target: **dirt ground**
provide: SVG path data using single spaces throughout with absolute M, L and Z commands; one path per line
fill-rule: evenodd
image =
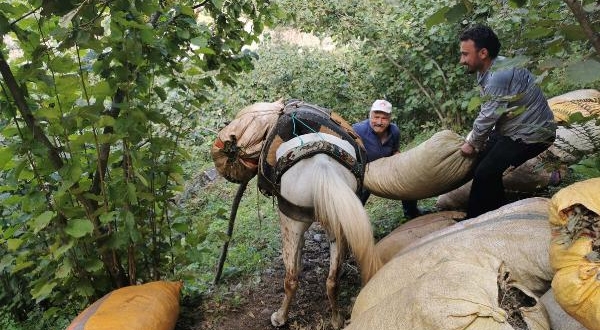
M 274 260 L 272 266 L 263 271 L 260 283 L 253 286 L 248 285 L 241 288 L 236 288 L 243 299 L 234 303 L 227 301 L 216 302 L 210 297 L 205 297 L 200 301 L 181 301 L 182 309 L 176 330 L 235 330 L 239 329 L 250 330 L 280 329 L 285 330 L 329 330 L 330 309 L 326 294 L 325 282 L 329 268 L 329 244 L 325 233 L 319 225 L 315 222 L 305 234 L 305 244 L 303 255 L 303 267 L 298 290 L 290 308 L 288 323 L 284 326 L 278 328 L 271 326 L 270 317 L 273 312 L 278 309 L 284 296 L 283 283 L 285 271 L 281 257 Z M 350 315 L 353 301 L 360 289 L 360 276 L 353 258 L 344 263 L 340 284 L 340 294 L 338 300 L 348 319 Z

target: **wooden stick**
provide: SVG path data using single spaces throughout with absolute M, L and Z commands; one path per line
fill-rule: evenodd
M 218 284 L 221 276 L 225 260 L 227 255 L 229 243 L 232 237 L 235 220 L 237 212 L 241 199 L 249 181 L 246 181 L 241 183 L 238 189 L 232 205 L 228 227 L 227 234 L 228 239 L 223 245 L 216 271 L 215 280 L 214 278 L 213 285 Z

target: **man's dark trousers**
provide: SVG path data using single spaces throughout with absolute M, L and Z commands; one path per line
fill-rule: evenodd
M 478 155 L 475 167 L 472 185 L 469 198 L 466 218 L 473 218 L 487 212 L 498 208 L 505 204 L 504 186 L 502 181 L 503 173 L 511 166 L 517 167 L 530 159 L 535 157 L 548 148 L 552 144 L 549 142 L 527 144 L 521 141 L 515 141 L 508 137 L 495 135 L 488 140 L 486 148 Z

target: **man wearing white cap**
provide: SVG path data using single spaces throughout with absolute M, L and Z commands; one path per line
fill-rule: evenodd
M 385 100 L 376 100 L 372 105 L 369 114 L 369 118 L 353 125 L 353 129 L 361 138 L 365 147 L 367 156 L 367 163 L 383 157 L 391 156 L 399 152 L 400 131 L 397 125 L 391 123 L 391 118 L 392 104 Z M 417 201 L 402 201 L 404 214 L 408 220 L 422 214 L 417 207 Z M 370 194 L 369 190 L 364 189 L 360 197 L 364 206 Z

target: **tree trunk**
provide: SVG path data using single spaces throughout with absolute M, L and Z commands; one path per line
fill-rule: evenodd
M 596 52 L 596 53 L 600 55 L 600 36 L 594 29 L 591 23 L 580 2 L 575 0 L 564 0 L 564 1 L 573 13 Z

